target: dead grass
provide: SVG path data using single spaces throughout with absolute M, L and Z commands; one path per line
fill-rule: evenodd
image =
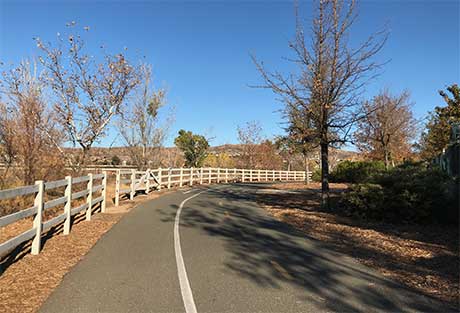
M 385 276 L 456 307 L 459 308 L 459 237 L 458 228 L 453 226 L 428 225 L 392 225 L 353 219 L 340 215 L 338 211 L 323 212 L 319 206 L 320 188 L 319 184 L 312 184 L 308 187 L 301 183 L 273 184 L 258 197 L 258 201 L 276 218 L 301 230 L 309 237 L 328 243 L 332 249 L 348 254 L 360 262 L 373 268 Z M 332 197 L 336 201 L 340 193 L 347 187 L 343 184 L 331 184 Z M 290 191 L 286 193 L 275 192 L 280 190 Z
M 30 254 L 30 242 L 25 246 L 18 248 L 0 261 L 0 312 L 36 312 L 41 305 L 51 293 L 59 284 L 66 273 L 82 259 L 104 233 L 108 231 L 124 214 L 139 203 L 156 198 L 171 191 L 165 190 L 164 191 L 136 197 L 134 201 L 122 201 L 120 207 L 115 207 L 110 203 L 106 214 L 98 213 L 93 216 L 91 222 L 84 221 L 84 217 L 80 216 L 72 227 L 71 233 L 65 237 L 62 233 L 62 225 L 59 229 L 50 230 L 49 237 L 45 239 L 42 251 L 36 256 Z M 24 219 L 2 229 L 0 236 L 0 242 L 15 236 L 21 232 L 31 228 L 32 224 L 32 219 Z

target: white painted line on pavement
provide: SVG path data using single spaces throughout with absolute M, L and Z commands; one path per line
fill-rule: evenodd
M 200 192 L 189 197 L 181 202 L 177 211 L 175 219 L 174 230 L 174 245 L 175 251 L 176 261 L 181 292 L 186 313 L 197 313 L 197 312 L 192 292 L 188 278 L 183 258 L 181 249 L 179 229 L 180 215 L 183 207 L 186 202 L 191 199 L 197 196 L 206 191 L 206 190 Z
M 196 190 L 197 189 L 193 189 L 183 192 L 183 194 L 187 194 L 191 192 Z

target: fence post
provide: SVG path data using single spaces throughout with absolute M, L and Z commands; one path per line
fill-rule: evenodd
M 103 171 L 103 175 L 102 183 L 103 187 L 102 194 L 103 199 L 101 205 L 101 212 L 104 213 L 106 212 L 107 193 L 107 171 Z
M 179 185 L 181 188 L 183 185 L 183 169 L 181 166 L 180 170 Z
M 88 195 L 87 196 L 86 201 L 88 205 L 88 207 L 86 211 L 86 220 L 89 221 L 91 220 L 92 208 L 92 198 L 93 180 L 93 175 L 91 172 L 89 175 L 88 173 L 89 179 L 89 180 L 87 184 Z
M 161 190 L 162 178 L 162 169 L 161 166 L 158 170 L 158 184 L 159 182 L 158 188 L 159 192 Z
M 200 185 L 204 184 L 203 183 L 203 167 L 201 167 L 200 170 Z
M 150 190 L 150 169 L 147 169 L 146 172 L 146 194 L 148 194 Z
M 228 168 L 226 168 L 225 171 L 225 183 L 228 183 Z
M 265 181 L 268 181 L 268 170 L 265 170 Z
M 249 172 L 250 178 L 250 182 L 254 181 L 253 180 L 253 171 L 254 170 L 250 169 L 250 174 Z
M 119 206 L 120 190 L 121 175 L 121 171 L 119 170 L 117 170 L 116 176 L 116 180 L 115 197 L 115 206 Z
M 212 172 L 211 168 L 208 168 L 209 173 L 208 174 L 208 183 L 211 184 L 212 182 Z
M 132 200 L 134 199 L 135 191 L 135 186 L 136 174 L 134 169 L 132 169 L 131 172 L 131 177 L 130 194 L 130 200 Z
M 220 168 L 217 168 L 217 183 L 220 183 Z
M 245 169 L 242 169 L 242 180 L 240 181 L 245 182 Z
M 260 182 L 261 176 L 260 178 L 261 172 L 260 168 L 258 171 L 258 176 L 257 181 Z
M 193 167 L 191 167 L 190 170 L 190 186 L 193 186 Z
M 37 208 L 37 213 L 35 217 L 33 222 L 33 226 L 36 230 L 36 234 L 33 240 L 31 248 L 31 254 L 36 255 L 40 252 L 41 248 L 41 243 L 42 221 L 42 217 L 44 201 L 43 202 L 44 196 L 44 180 L 35 181 L 35 185 L 38 185 L 38 190 L 34 200 L 34 204 Z
M 65 206 L 64 207 L 64 212 L 66 216 L 66 218 L 64 224 L 63 231 L 64 235 L 68 235 L 70 233 L 71 219 L 71 211 L 72 191 L 72 176 L 66 176 L 65 178 L 67 182 L 67 185 L 65 190 L 66 202 Z
M 309 172 L 306 172 L 306 179 L 308 185 L 310 182 L 310 177 Z
M 171 172 L 171 167 L 169 167 L 168 170 L 168 183 L 167 188 L 170 189 L 171 187 L 171 176 L 172 170 Z

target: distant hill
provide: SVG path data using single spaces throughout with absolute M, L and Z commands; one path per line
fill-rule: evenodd
M 89 163 L 95 165 L 110 165 L 114 157 L 120 159 L 120 165 L 130 165 L 130 157 L 129 148 L 125 147 L 96 147 L 91 150 Z M 163 147 L 158 150 L 157 160 L 161 160 L 161 163 L 173 166 L 180 166 L 183 161 L 182 152 L 176 147 Z M 356 152 L 332 148 L 330 148 L 330 163 L 332 168 L 339 162 L 345 160 L 359 160 L 362 158 L 360 154 Z M 218 155 L 224 153 L 235 158 L 240 156 L 244 146 L 240 144 L 226 144 L 217 146 L 210 147 L 209 152 L 211 154 Z M 310 159 L 315 160 L 319 165 L 320 156 L 319 149 L 316 149 L 311 155 Z M 68 148 L 67 150 L 71 153 L 77 151 L 77 149 Z

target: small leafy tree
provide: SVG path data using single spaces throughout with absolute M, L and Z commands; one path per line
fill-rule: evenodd
M 215 167 L 227 168 L 231 168 L 235 166 L 235 163 L 232 157 L 228 154 L 224 152 L 221 153 L 215 154 L 208 154 L 204 162 L 205 167 L 206 166 Z
M 191 167 L 201 167 L 208 154 L 209 145 L 208 141 L 204 136 L 200 135 L 194 134 L 190 131 L 181 130 L 177 133 L 179 134 L 175 139 L 174 143 L 179 149 L 183 151 L 186 162 L 185 165 Z
M 419 147 L 423 159 L 430 160 L 442 152 L 443 149 L 448 145 L 449 141 L 452 124 L 460 122 L 460 88 L 456 83 L 447 88 L 448 93 L 444 91 L 439 91 L 439 93 L 443 98 L 447 105 L 444 107 L 437 106 L 430 114 L 429 120 L 426 126 L 426 130 L 422 135 Z
M 257 147 L 256 162 L 256 168 L 261 169 L 281 169 L 283 165 L 283 160 L 279 154 L 276 144 L 272 140 L 266 139 L 260 143 Z
M 278 137 L 275 141 L 275 145 L 277 149 L 280 156 L 282 157 L 283 161 L 287 163 L 288 167 L 287 169 L 290 170 L 296 153 L 296 148 L 297 148 L 293 141 L 291 137 L 287 136 L 282 136 L 284 137 Z
M 111 164 L 115 166 L 118 165 L 119 165 L 121 164 L 121 160 L 117 155 L 113 155 L 111 159 Z
M 128 148 L 132 163 L 136 165 L 138 169 L 145 169 L 151 165 L 155 166 L 160 164 L 159 153 L 164 141 L 170 125 L 173 120 L 172 115 L 168 117 L 164 124 L 159 124 L 158 118 L 160 108 L 165 105 L 165 97 L 166 93 L 164 89 L 155 89 L 152 85 L 152 68 L 144 63 L 141 67 L 142 81 L 142 85 L 138 88 L 132 104 L 123 114 L 123 118 L 116 124 L 124 142 Z
M 292 123 L 288 129 L 287 129 L 289 133 L 285 136 L 277 138 L 276 143 L 279 153 L 288 163 L 288 170 L 291 166 L 296 157 L 300 155 L 302 156 L 304 168 L 306 172 L 310 172 L 310 165 L 309 167 L 310 160 L 316 146 L 315 144 L 309 141 L 305 140 L 305 137 L 299 135 L 297 131 L 293 126 Z

